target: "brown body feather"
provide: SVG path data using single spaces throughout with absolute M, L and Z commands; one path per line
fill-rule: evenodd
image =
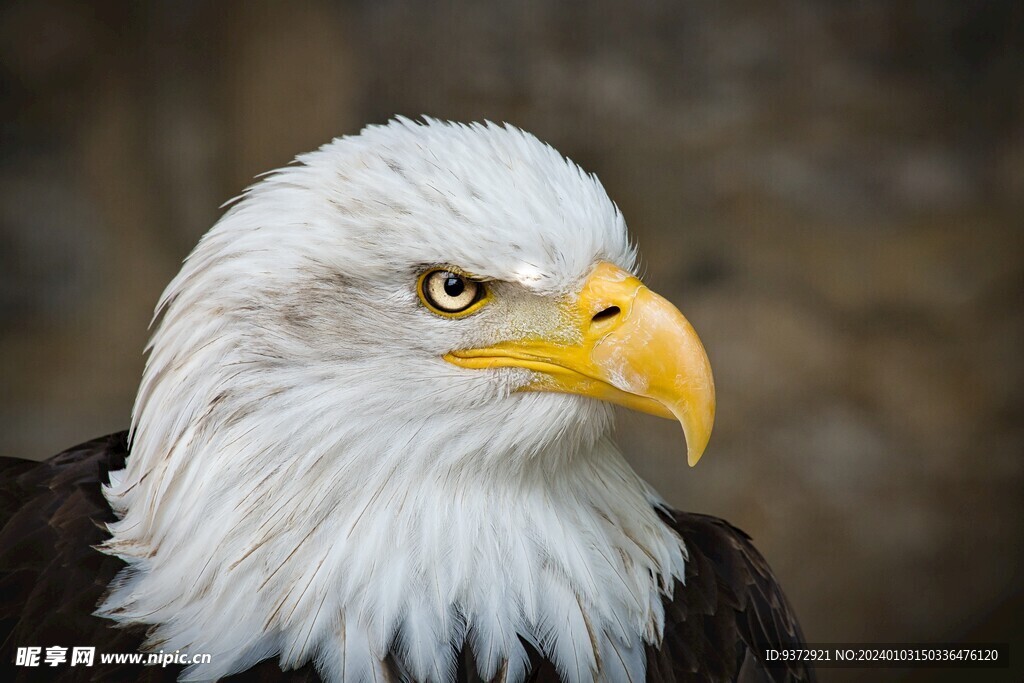
M 143 628 L 121 628 L 91 613 L 124 563 L 92 548 L 109 537 L 103 525 L 116 519 L 100 490 L 110 471 L 122 468 L 128 453 L 126 432 L 88 442 L 40 463 L 0 457 L 0 666 L 8 672 L 3 681 L 176 681 L 181 666 L 100 665 L 99 654 L 137 652 L 145 634 Z M 813 680 L 813 673 L 801 667 L 769 670 L 761 664 L 757 647 L 765 645 L 795 645 L 803 641 L 795 616 L 762 556 L 744 533 L 716 517 L 670 512 L 663 519 L 683 537 L 689 554 L 685 585 L 676 585 L 674 599 L 666 604 L 664 640 L 660 647 L 648 646 L 648 680 L 681 683 L 711 681 L 776 682 Z M 93 666 L 21 667 L 14 666 L 17 647 L 47 647 L 95 646 L 97 658 Z M 247 671 L 224 680 L 234 683 L 265 681 L 313 682 L 321 680 L 310 664 L 297 671 L 281 672 L 275 660 L 266 660 Z M 547 683 L 559 680 L 552 664 L 533 652 L 530 682 Z M 457 674 L 457 681 L 477 681 L 470 655 L 464 651 Z

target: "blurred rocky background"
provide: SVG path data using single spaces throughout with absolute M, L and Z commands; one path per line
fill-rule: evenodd
M 0 454 L 38 458 L 127 425 L 153 304 L 189 249 L 255 174 L 287 163 L 296 154 L 397 114 L 511 122 L 535 133 L 599 175 L 640 243 L 648 281 L 685 311 L 705 340 L 715 369 L 720 403 L 715 435 L 700 467 L 688 470 L 677 425 L 625 414 L 620 429 L 635 466 L 677 506 L 724 516 L 751 533 L 783 581 L 812 641 L 1010 641 L 1016 668 L 1024 657 L 1024 436 L 1022 382 L 1024 339 L 1024 5 L 1017 2 L 788 0 L 591 2 L 156 2 L 46 0 L 3 4 L 0 13 Z M 974 672 L 823 670 L 823 681 L 997 680 Z

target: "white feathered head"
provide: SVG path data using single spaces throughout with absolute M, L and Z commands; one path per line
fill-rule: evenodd
M 155 625 L 149 647 L 214 653 L 213 664 L 188 671 L 199 680 L 225 675 L 273 655 L 287 668 L 313 660 L 328 679 L 355 681 L 386 661 L 414 679 L 446 680 L 458 649 L 467 643 L 485 680 L 502 669 L 510 683 L 524 671 L 527 644 L 550 657 L 568 680 L 584 679 L 610 647 L 627 660 L 661 635 L 661 598 L 681 574 L 684 549 L 653 511 L 659 499 L 631 470 L 608 439 L 611 402 L 681 421 L 693 465 L 707 444 L 715 407 L 708 361 L 693 330 L 677 310 L 638 281 L 623 218 L 597 181 L 548 146 L 516 128 L 398 120 L 333 142 L 253 185 L 205 237 L 165 291 L 134 413 L 131 454 L 126 469 L 115 474 L 105 493 L 120 518 L 105 549 L 130 563 L 99 612 L 120 621 Z

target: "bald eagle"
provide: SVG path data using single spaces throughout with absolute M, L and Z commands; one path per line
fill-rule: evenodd
M 801 643 L 798 622 L 764 560 L 744 533 L 716 518 L 674 511 L 630 468 L 611 436 L 614 404 L 680 421 L 692 466 L 707 446 L 716 406 L 709 359 L 692 327 L 674 306 L 640 283 L 623 217 L 597 179 L 516 127 L 398 119 L 334 141 L 254 184 L 201 240 L 161 298 L 129 431 L 88 442 L 41 463 L 3 460 L 0 619 L 4 657 L 22 679 L 106 680 L 469 681 L 807 681 L 813 674 L 800 665 L 767 668 L 760 647 Z M 17 665 L 17 648 L 95 646 L 94 664 Z M 170 668 L 100 661 L 104 653 L 174 653 Z

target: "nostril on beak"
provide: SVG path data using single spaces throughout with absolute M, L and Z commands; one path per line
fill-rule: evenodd
M 617 316 L 620 312 L 620 308 L 617 306 L 610 306 L 593 315 L 592 320 L 594 324 L 609 320 Z

